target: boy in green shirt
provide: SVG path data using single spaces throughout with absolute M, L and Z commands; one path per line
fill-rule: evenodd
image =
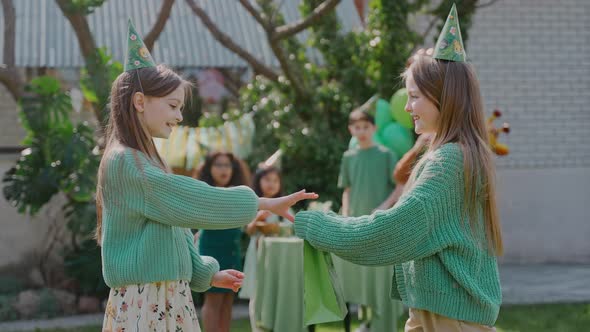
M 390 194 L 394 191 L 395 186 L 393 174 L 398 159 L 393 152 L 382 146 L 374 143 L 373 138 L 376 128 L 373 116 L 363 109 L 357 109 L 350 114 L 348 127 L 351 135 L 358 140 L 358 146 L 348 150 L 343 155 L 338 183 L 339 187 L 344 189 L 342 200 L 342 215 L 354 217 L 372 213 L 376 209 L 380 209 Z M 345 301 L 350 302 L 371 307 L 373 312 L 372 331 L 391 331 L 394 327 L 401 308 L 401 302 L 388 300 L 389 288 L 389 282 L 393 274 L 392 266 L 376 267 L 367 267 L 354 264 L 334 256 L 335 267 L 343 286 Z M 368 319 L 357 331 L 369 331 Z M 350 316 L 345 318 L 345 329 L 349 332 Z M 367 312 L 361 316 L 368 317 Z

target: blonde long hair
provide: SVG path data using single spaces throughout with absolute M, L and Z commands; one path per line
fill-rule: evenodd
M 454 62 L 436 59 L 426 56 L 418 56 L 402 75 L 404 79 L 411 75 L 419 89 L 440 111 L 439 124 L 436 135 L 431 144 L 429 151 L 434 151 L 444 144 L 454 142 L 459 144 L 463 152 L 464 162 L 464 193 L 465 199 L 464 212 L 469 218 L 472 231 L 478 228 L 479 207 L 483 204 L 483 213 L 487 245 L 491 252 L 499 256 L 503 254 L 503 247 L 499 217 L 497 209 L 495 179 L 495 169 L 492 151 L 489 147 L 489 141 L 478 80 L 472 65 L 464 62 Z M 414 168 L 408 182 L 409 188 L 416 179 L 418 170 L 426 160 L 427 153 Z
M 97 225 L 95 233 L 95 237 L 100 246 L 102 235 L 102 212 L 103 202 L 102 189 L 107 161 L 110 154 L 116 146 L 128 147 L 143 153 L 155 164 L 164 170 L 169 171 L 165 162 L 158 153 L 152 138 L 141 123 L 133 103 L 133 97 L 138 91 L 147 96 L 156 97 L 163 97 L 171 93 L 181 85 L 185 85 L 186 97 L 190 92 L 190 84 L 169 68 L 164 65 L 157 66 L 124 72 L 118 76 L 112 85 L 110 97 L 110 113 L 106 131 L 106 144 L 98 171 L 98 179 L 96 195 L 97 217 Z

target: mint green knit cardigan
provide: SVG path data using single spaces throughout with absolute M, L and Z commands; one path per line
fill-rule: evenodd
M 493 326 L 497 318 L 501 302 L 501 291 L 496 257 L 488 251 L 483 230 L 483 214 L 480 209 L 475 235 L 469 228 L 469 221 L 463 212 L 464 202 L 464 170 L 462 150 L 459 145 L 451 143 L 442 146 L 428 156 L 413 187 L 401 197 L 399 202 L 389 210 L 375 212 L 371 215 L 359 217 L 343 217 L 332 213 L 312 212 L 301 212 L 296 215 L 295 234 L 318 249 L 331 252 L 351 262 L 363 265 L 394 265 L 392 297 L 402 300 L 408 307 L 430 311 L 451 318 Z
M 102 211 L 102 252 L 103 274 L 106 284 L 112 288 L 126 285 L 179 280 L 190 281 L 190 288 L 201 293 L 209 288 L 214 274 L 219 271 L 219 265 L 215 259 L 205 256 L 200 256 L 193 243 L 193 237 L 190 228 L 221 229 L 240 227 L 254 219 L 258 206 L 258 198 L 252 190 L 244 186 L 229 188 L 217 188 L 189 177 L 167 173 L 153 163 L 141 152 L 128 148 L 120 148 L 106 155 L 106 165 L 102 183 L 103 206 Z

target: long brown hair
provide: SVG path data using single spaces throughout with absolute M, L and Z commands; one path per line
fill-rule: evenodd
M 110 111 L 108 123 L 106 127 L 106 144 L 98 171 L 98 180 L 96 196 L 97 214 L 97 225 L 95 236 L 100 246 L 102 231 L 102 208 L 103 204 L 102 189 L 106 160 L 115 147 L 124 146 L 143 153 L 153 162 L 164 170 L 168 171 L 166 164 L 159 154 L 151 136 L 141 123 L 133 102 L 133 96 L 138 92 L 142 92 L 145 96 L 156 97 L 163 97 L 171 93 L 183 84 L 188 91 L 190 84 L 169 68 L 163 65 L 145 68 L 124 72 L 118 76 L 112 85 L 110 97 Z
M 485 232 L 488 248 L 498 256 L 503 254 L 503 246 L 496 200 L 495 171 L 493 156 L 488 144 L 489 140 L 485 122 L 485 118 L 478 80 L 472 65 L 464 62 L 456 62 L 434 59 L 427 56 L 419 56 L 401 76 L 405 79 L 411 75 L 419 89 L 440 111 L 439 124 L 436 135 L 431 144 L 429 151 L 434 151 L 444 144 L 454 142 L 460 144 L 464 158 L 464 193 L 465 199 L 464 212 L 469 218 L 472 231 L 478 229 L 477 223 L 479 207 L 483 204 L 483 214 L 485 225 Z M 409 181 L 410 183 L 415 181 L 420 164 L 426 161 L 426 154 L 413 171 Z

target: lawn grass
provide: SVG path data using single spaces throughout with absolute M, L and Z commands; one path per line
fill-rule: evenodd
M 554 304 L 518 306 L 502 306 L 500 314 L 496 325 L 497 331 L 508 332 L 526 332 L 530 331 L 541 332 L 585 332 L 590 331 L 590 303 L 585 304 Z
M 583 332 L 589 331 L 590 321 L 590 303 L 585 304 L 558 304 L 503 306 L 496 324 L 496 328 L 498 332 Z M 37 332 L 100 332 L 100 326 L 89 326 L 89 327 L 69 329 L 39 329 L 33 331 Z M 323 324 L 316 328 L 316 332 L 338 332 L 343 331 L 342 322 Z M 250 332 L 249 320 L 245 319 L 233 321 L 231 331 L 234 332 Z M 403 331 L 404 324 L 408 314 L 404 314 L 398 321 L 398 331 Z M 358 322 L 353 321 L 353 330 L 358 326 Z

